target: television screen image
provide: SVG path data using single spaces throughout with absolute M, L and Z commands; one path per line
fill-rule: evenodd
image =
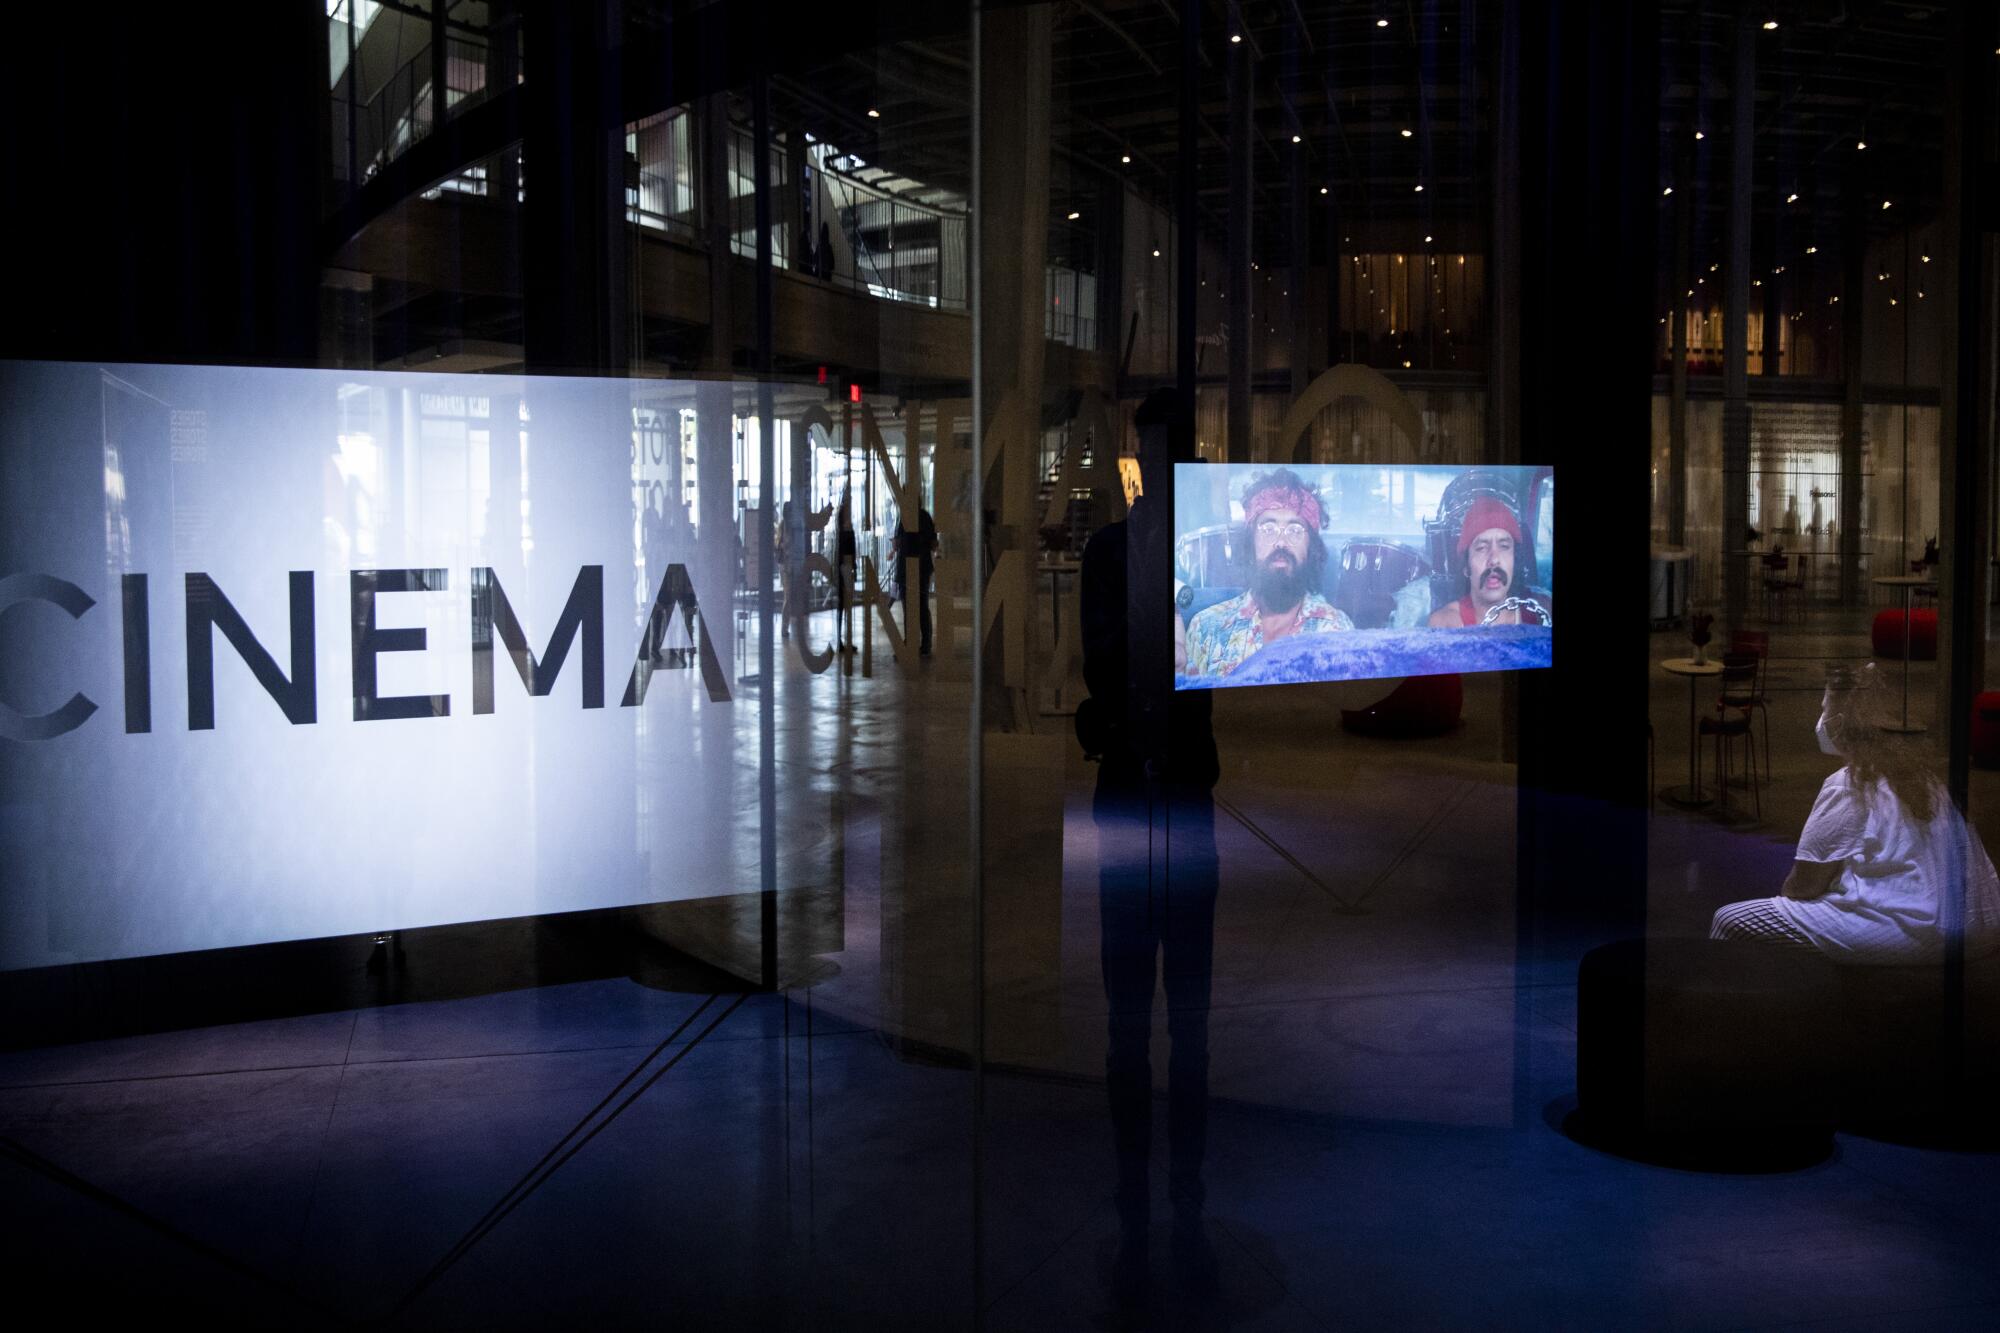
M 1196 464 L 1175 467 L 1175 688 L 1190 689 L 1538 668 L 1552 665 L 1554 478 L 1548 467 L 1327 464 Z

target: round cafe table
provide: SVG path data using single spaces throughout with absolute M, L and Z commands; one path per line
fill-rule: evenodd
M 1879 725 L 1885 730 L 1905 734 L 1914 734 L 1926 731 L 1925 723 L 1911 723 L 1908 713 L 1911 603 L 1914 590 L 1920 587 L 1936 589 L 1935 579 L 1926 575 L 1877 576 L 1871 580 L 1875 585 L 1900 589 L 1902 600 L 1903 640 L 1902 655 L 1902 708 L 1900 722 L 1885 722 Z
M 1660 794 L 1670 802 L 1688 808 L 1700 808 L 1711 804 L 1711 799 L 1701 788 L 1699 779 L 1697 713 L 1697 687 L 1700 679 L 1718 676 L 1722 673 L 1722 665 L 1717 661 L 1697 662 L 1691 658 L 1664 659 L 1660 664 L 1669 674 L 1687 677 L 1689 684 L 1689 725 L 1688 729 L 1689 783 L 1684 787 L 1673 787 L 1662 790 Z

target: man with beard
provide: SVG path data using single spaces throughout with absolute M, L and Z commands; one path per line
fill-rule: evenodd
M 1467 507 L 1456 549 L 1468 587 L 1466 595 L 1432 613 L 1427 622 L 1430 627 L 1447 628 L 1523 623 L 1520 608 L 1511 608 L 1486 621 L 1487 614 L 1511 597 L 1519 596 L 1518 552 L 1521 539 L 1520 526 L 1514 513 L 1503 501 L 1484 495 Z M 1535 599 L 1545 612 L 1544 617 L 1527 623 L 1544 623 L 1551 608 L 1545 594 Z
M 1323 512 L 1316 493 L 1289 469 L 1280 469 L 1254 482 L 1242 497 L 1250 536 L 1250 586 L 1242 594 L 1201 611 L 1187 628 L 1187 674 L 1198 676 L 1225 676 L 1270 642 L 1288 635 L 1353 630 L 1352 620 L 1318 592 L 1327 551 L 1319 532 Z

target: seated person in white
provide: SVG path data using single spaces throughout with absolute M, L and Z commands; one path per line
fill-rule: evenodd
M 1821 750 L 1846 762 L 1824 782 L 1799 840 L 1792 868 L 1778 897 L 1730 903 L 1715 913 L 1710 937 L 1716 939 L 1747 939 L 1816 950 L 1837 963 L 1912 964 L 1942 960 L 1949 933 L 1962 930 L 1968 957 L 2000 946 L 2000 880 L 1984 848 L 1913 746 L 1903 737 L 1879 728 L 1879 676 L 1872 664 L 1860 670 L 1832 667 L 1817 730 Z

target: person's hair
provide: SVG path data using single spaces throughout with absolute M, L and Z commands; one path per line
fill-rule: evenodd
M 1308 527 L 1308 551 L 1300 567 L 1305 589 L 1311 593 L 1321 593 L 1323 572 L 1328 556 L 1328 550 L 1318 528 Z M 1247 515 L 1252 498 L 1263 491 L 1282 488 L 1312 492 L 1312 488 L 1288 468 L 1280 468 L 1253 481 L 1241 498 Z M 1246 523 L 1240 558 L 1243 585 L 1247 587 L 1254 583 L 1258 567 L 1254 541 L 1254 525 Z
M 1141 432 L 1159 424 L 1168 427 L 1170 456 L 1174 462 L 1190 462 L 1196 459 L 1192 415 L 1184 406 L 1181 394 L 1176 389 L 1161 387 L 1150 392 L 1134 412 L 1134 428 Z
M 1919 822 L 1928 822 L 1937 811 L 1941 787 L 1924 752 L 1902 734 L 1885 730 L 1881 724 L 1889 720 L 1884 677 L 1871 662 L 1858 669 L 1844 665 L 1830 666 L 1827 673 L 1825 711 L 1827 734 L 1844 759 L 1864 805 L 1870 798 L 1878 781 L 1885 784 L 1905 813 Z

